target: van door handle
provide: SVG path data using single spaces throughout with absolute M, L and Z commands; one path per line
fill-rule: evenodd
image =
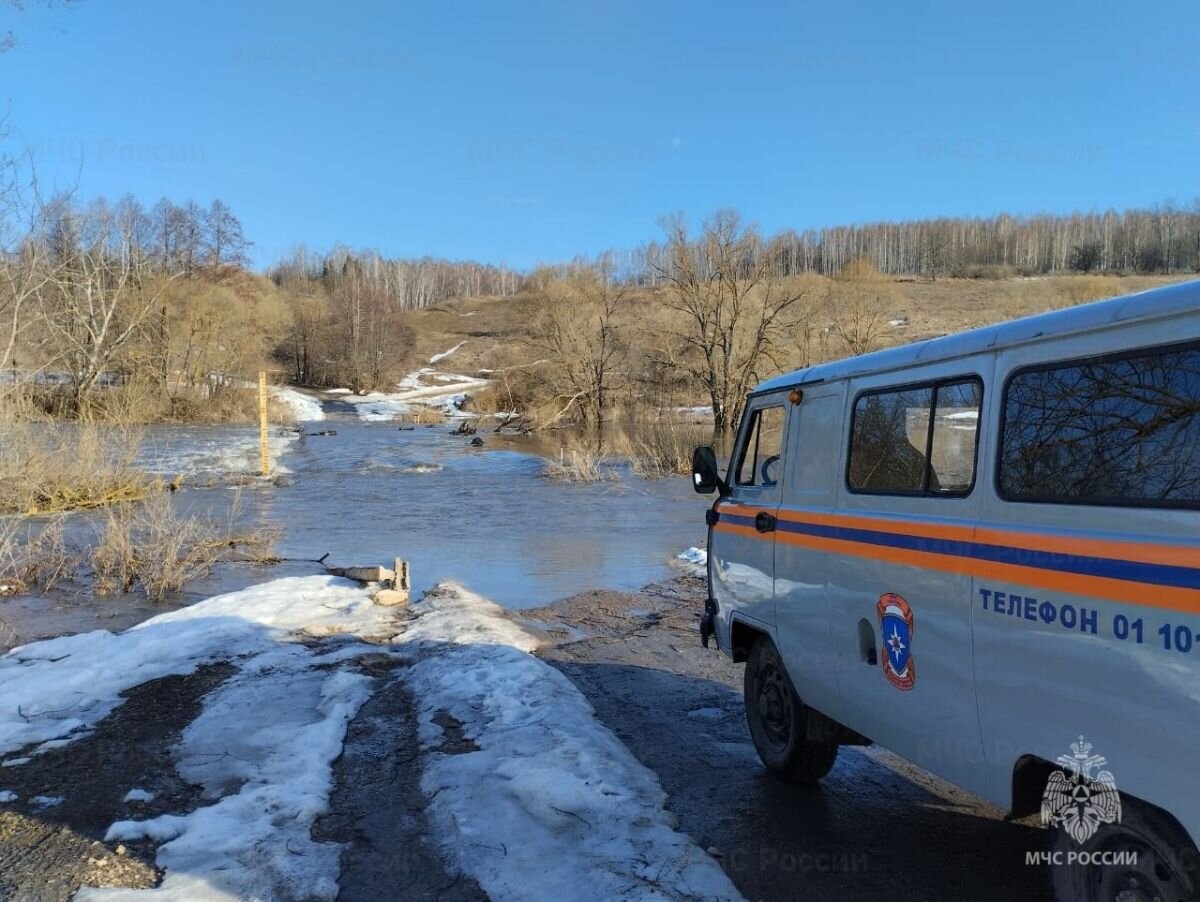
M 764 511 L 758 513 L 755 519 L 755 527 L 758 532 L 765 533 L 775 531 L 776 527 L 776 516 Z

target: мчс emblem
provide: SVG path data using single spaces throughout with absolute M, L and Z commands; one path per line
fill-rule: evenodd
M 1056 760 L 1064 768 L 1051 773 L 1044 792 L 1041 808 L 1043 825 L 1061 827 L 1077 844 L 1083 844 L 1095 834 L 1104 823 L 1119 823 L 1121 816 L 1121 801 L 1112 773 L 1103 769 L 1093 777 L 1092 770 L 1108 763 L 1105 757 L 1091 754 L 1092 745 L 1081 736 L 1071 747 L 1073 755 L 1060 755 Z
M 915 665 L 912 658 L 911 648 L 914 632 L 914 615 L 907 601 L 900 594 L 886 593 L 880 597 L 877 607 L 883 643 L 883 670 L 888 681 L 901 690 L 911 690 L 915 682 Z

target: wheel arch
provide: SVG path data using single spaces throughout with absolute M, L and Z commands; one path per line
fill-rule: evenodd
M 764 637 L 773 643 L 773 638 L 768 630 L 757 624 L 751 623 L 735 616 L 730 619 L 730 648 L 732 660 L 736 663 L 741 663 L 747 660 L 751 649 L 758 640 Z
M 1014 764 L 1012 778 L 1012 795 L 1009 819 L 1017 819 L 1040 813 L 1042 797 L 1051 773 L 1059 767 L 1050 761 L 1031 754 L 1020 755 Z M 1141 807 L 1151 809 L 1170 823 L 1182 836 L 1191 839 L 1194 848 L 1197 844 L 1177 817 L 1169 810 L 1121 789 L 1120 794 L 1123 801 L 1132 802 Z

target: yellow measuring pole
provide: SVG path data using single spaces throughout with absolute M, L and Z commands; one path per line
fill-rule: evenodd
M 269 476 L 270 470 L 269 445 L 268 405 L 267 390 L 267 374 L 264 370 L 259 372 L 259 403 L 260 425 L 260 467 L 262 476 Z

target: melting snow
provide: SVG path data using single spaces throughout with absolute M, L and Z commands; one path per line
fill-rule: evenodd
M 154 800 L 155 794 L 140 788 L 134 788 L 129 790 L 123 798 L 123 802 L 148 802 Z
M 293 417 L 298 422 L 308 422 L 321 421 L 325 419 L 325 413 L 319 401 L 290 387 L 272 387 L 272 393 L 275 399 L 290 409 Z
M 707 550 L 699 548 L 693 546 L 677 555 L 677 559 L 683 563 L 683 569 L 695 576 L 707 576 L 707 569 L 708 555 Z
M 167 871 L 161 886 L 151 891 L 84 889 L 76 899 L 152 898 L 156 899 L 335 898 L 339 846 L 311 841 L 310 826 L 327 805 L 332 763 L 340 754 L 346 725 L 367 697 L 369 679 L 342 667 L 352 658 L 380 647 L 351 641 L 313 647 L 296 640 L 349 632 L 358 636 L 388 634 L 393 615 L 370 601 L 367 591 L 344 580 L 321 576 L 281 579 L 155 617 L 121 634 L 99 631 L 25 645 L 0 658 L 0 754 L 49 740 L 76 738 L 120 705 L 122 691 L 161 676 L 190 673 L 204 663 L 228 659 L 239 671 L 206 698 L 202 713 L 182 734 L 175 765 L 184 779 L 201 786 L 211 803 L 185 815 L 170 814 L 144 821 L 120 821 L 108 830 L 110 840 L 147 836 L 161 843 L 156 862 Z
M 505 617 L 498 606 L 457 586 L 444 585 L 413 607 L 418 619 L 395 641 L 426 651 L 408 672 L 420 710 L 420 738 L 429 755 L 422 783 L 449 854 L 496 900 L 614 899 L 632 893 L 651 899 L 741 898 L 719 866 L 687 836 L 677 832 L 659 782 L 595 716 L 589 704 L 565 675 L 528 653 L 537 645 L 534 637 Z M 459 721 L 477 750 L 455 754 L 438 752 L 443 733 L 433 718 L 443 710 Z
M 608 899 L 631 894 L 657 899 L 737 899 L 737 892 L 716 862 L 677 828 L 656 777 L 601 723 L 569 678 L 531 654 L 538 641 L 493 603 L 456 586 L 441 586 L 410 609 L 414 617 L 388 647 L 356 640 L 393 633 L 395 612 L 372 604 L 365 589 L 322 576 L 281 579 L 155 617 L 121 634 L 100 631 L 25 645 L 0 658 L 0 754 L 48 742 L 75 739 L 120 705 L 123 691 L 160 676 L 189 673 L 208 661 L 230 661 L 238 671 L 206 697 L 200 715 L 185 728 L 173 753 L 179 776 L 200 789 L 204 802 L 194 811 L 113 823 L 105 836 L 109 842 L 147 838 L 159 844 L 155 861 L 165 872 L 160 886 L 147 890 L 88 888 L 76 900 L 214 900 L 290 898 L 333 899 L 338 895 L 339 845 L 312 841 L 311 825 L 328 808 L 333 763 L 341 753 L 347 726 L 370 694 L 371 681 L 348 665 L 363 652 L 403 654 L 416 661 L 405 672 L 416 697 L 425 762 L 422 781 L 445 851 L 496 900 Z M 442 753 L 443 732 L 434 718 L 444 712 L 458 720 L 474 749 Z M 343 641 L 316 644 L 303 640 L 345 633 Z M 149 800 L 151 793 L 133 788 L 126 801 Z
M 462 346 L 466 344 L 465 340 L 446 351 L 432 355 L 429 359 L 429 364 L 435 364 L 444 359 L 449 357 L 459 350 Z
M 18 800 L 19 796 L 14 792 L 10 790 L 0 790 L 0 803 L 10 803 Z
M 424 367 L 401 378 L 397 385 L 400 391 L 392 393 L 377 392 L 358 396 L 345 396 L 340 399 L 353 405 L 360 419 L 371 421 L 387 421 L 410 413 L 414 407 L 439 409 L 448 416 L 460 414 L 470 392 L 486 387 L 489 380 L 459 374 L 439 372 L 430 367 Z M 432 362 L 454 353 L 464 342 L 441 355 L 433 355 Z

